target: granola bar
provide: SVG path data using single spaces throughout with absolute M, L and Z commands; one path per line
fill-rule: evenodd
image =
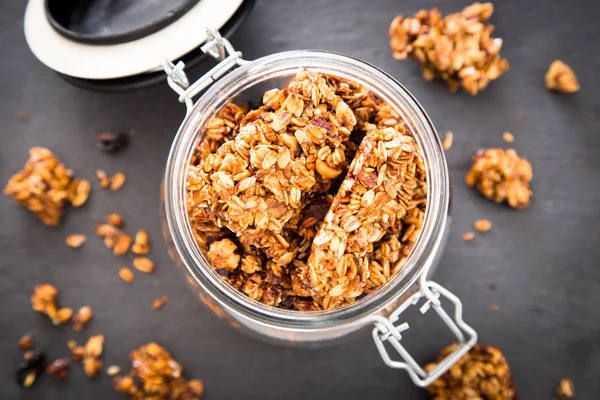
M 497 79 L 509 68 L 509 62 L 499 55 L 503 39 L 491 37 L 495 27 L 487 22 L 494 10 L 493 3 L 476 3 L 465 8 L 459 13 L 454 13 L 443 17 L 438 9 L 421 10 L 411 17 L 397 16 L 392 22 L 389 30 L 392 53 L 396 59 L 402 60 L 410 56 L 419 61 L 425 80 L 429 81 L 436 78 L 445 80 L 450 91 L 454 93 L 461 85 L 464 90 L 473 95 L 486 88 L 490 81 Z

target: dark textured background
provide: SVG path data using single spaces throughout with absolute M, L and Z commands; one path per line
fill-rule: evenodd
M 395 76 L 420 100 L 441 133 L 452 129 L 456 141 L 448 156 L 454 187 L 454 218 L 447 249 L 434 278 L 463 298 L 466 320 L 478 330 L 481 341 L 500 347 L 509 360 L 522 399 L 551 399 L 560 377 L 572 376 L 580 399 L 597 399 L 600 393 L 600 246 L 598 235 L 600 188 L 599 171 L 600 143 L 598 89 L 600 3 L 589 1 L 498 1 L 492 20 L 504 42 L 502 54 L 510 60 L 511 70 L 474 99 L 466 94 L 451 95 L 442 83 L 424 83 L 416 63 L 393 61 L 388 45 L 387 27 L 396 14 L 412 14 L 422 7 L 439 6 L 443 12 L 458 12 L 469 1 L 316 1 L 263 1 L 259 1 L 248 20 L 230 41 L 250 59 L 282 50 L 316 48 L 342 52 L 369 61 Z M 123 398 L 111 390 L 107 375 L 91 380 L 84 376 L 80 365 L 74 365 L 68 381 L 58 383 L 46 375 L 27 391 L 16 384 L 13 374 L 22 356 L 15 343 L 24 332 L 34 332 L 36 342 L 53 358 L 69 355 L 65 343 L 72 338 L 82 341 L 96 332 L 106 334 L 104 364 L 126 367 L 128 350 L 153 339 L 166 346 L 183 365 L 188 375 L 206 380 L 206 399 L 365 399 L 426 399 L 424 392 L 414 387 L 406 374 L 384 366 L 366 330 L 356 334 L 338 346 L 316 350 L 292 349 L 273 346 L 240 334 L 212 316 L 188 290 L 169 259 L 159 229 L 159 191 L 164 164 L 174 134 L 185 112 L 166 84 L 132 93 L 108 94 L 89 92 L 69 85 L 35 59 L 24 42 L 22 23 L 25 1 L 5 0 L 0 4 L 0 182 L 4 182 L 24 164 L 28 148 L 38 144 L 52 149 L 78 175 L 92 180 L 95 168 L 126 172 L 129 181 L 118 194 L 99 189 L 96 183 L 89 203 L 81 209 L 70 209 L 60 229 L 47 228 L 5 196 L 0 198 L 0 399 L 94 399 Z M 520 213 L 484 200 L 462 183 L 472 153 L 481 146 L 506 146 L 500 136 L 507 130 L 515 135 L 514 147 L 533 164 L 535 195 L 530 208 Z M 137 277 L 132 286 L 118 279 L 117 268 L 132 261 L 113 257 L 94 235 L 95 222 L 110 212 L 123 212 L 129 232 L 144 227 L 151 232 L 157 269 L 153 275 Z M 89 303 L 96 314 L 83 333 L 75 333 L 69 325 L 54 328 L 47 318 L 31 310 L 29 298 L 36 283 L 49 282 L 60 288 L 61 304 L 75 308 Z M 431 360 L 449 339 L 434 321 L 413 321 L 406 338 L 418 360 Z M 579 75 L 583 90 L 574 95 L 553 95 L 543 87 L 543 74 L 556 57 L 567 61 Z M 130 130 L 137 132 L 129 149 L 116 158 L 97 151 L 95 134 L 108 130 Z M 489 218 L 494 224 L 492 231 L 465 244 L 460 237 L 477 218 Z M 81 250 L 71 250 L 64 243 L 66 234 L 82 231 L 90 238 Z M 150 310 L 151 301 L 163 294 L 169 295 L 169 302 L 160 313 Z M 16 119 L 19 111 L 29 114 L 26 123 Z M 499 304 L 500 311 L 491 311 L 491 304 Z

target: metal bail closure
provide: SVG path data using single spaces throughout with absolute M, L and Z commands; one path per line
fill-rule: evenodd
M 372 334 L 377 348 L 386 365 L 393 368 L 406 370 L 415 384 L 420 387 L 428 386 L 443 374 L 457 361 L 472 348 L 477 341 L 477 334 L 474 329 L 465 323 L 462 318 L 462 304 L 459 298 L 437 283 L 423 279 L 420 282 L 421 290 L 406 301 L 387 318 L 380 316 L 370 316 L 375 325 Z M 457 348 L 440 362 L 431 371 L 425 371 L 413 358 L 400 342 L 402 338 L 401 333 L 409 328 L 408 323 L 395 324 L 399 319 L 400 314 L 412 305 L 417 305 L 422 298 L 426 299 L 420 308 L 421 314 L 425 313 L 432 307 L 456 337 L 459 343 Z M 449 300 L 455 307 L 453 319 L 442 307 L 440 301 L 440 295 Z M 385 346 L 385 342 L 389 342 L 399 354 L 403 361 L 394 361 L 390 356 Z M 466 333 L 468 339 L 464 338 Z
M 161 57 L 161 63 L 167 76 L 167 81 L 169 85 L 179 96 L 178 101 L 186 104 L 186 117 L 190 113 L 193 107 L 193 97 L 198 94 L 211 85 L 233 68 L 249 63 L 242 59 L 242 53 L 235 50 L 229 41 L 221 36 L 218 30 L 208 26 L 206 29 L 207 40 L 201 49 L 205 54 L 209 54 L 219 62 L 218 64 L 196 81 L 190 85 L 186 74 L 184 71 L 185 64 L 180 61 L 175 65 L 165 57 Z

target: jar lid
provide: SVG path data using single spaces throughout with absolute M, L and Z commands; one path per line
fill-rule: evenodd
M 43 63 L 57 72 L 75 78 L 105 80 L 127 77 L 159 70 L 161 62 L 156 55 L 161 54 L 171 60 L 177 59 L 192 51 L 206 40 L 205 25 L 222 27 L 235 13 L 245 0 L 201 0 L 176 21 L 151 35 L 125 43 L 109 45 L 79 43 L 60 34 L 51 25 L 46 14 L 45 0 L 30 0 L 25 11 L 24 28 L 26 40 L 34 55 Z

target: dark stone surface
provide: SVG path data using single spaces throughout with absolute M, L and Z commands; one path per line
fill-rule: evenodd
M 550 399 L 561 376 L 572 377 L 580 399 L 598 398 L 600 370 L 600 279 L 598 233 L 600 185 L 598 178 L 600 148 L 599 123 L 589 115 L 598 112 L 598 73 L 599 3 L 588 1 L 499 1 L 493 19 L 512 70 L 475 98 L 465 94 L 451 95 L 443 84 L 423 82 L 416 63 L 393 61 L 388 47 L 387 28 L 394 15 L 436 5 L 444 12 L 459 11 L 468 1 L 259 1 L 247 22 L 231 41 L 249 59 L 283 50 L 317 48 L 347 53 L 377 65 L 400 80 L 423 104 L 440 132 L 453 130 L 456 142 L 448 155 L 454 186 L 454 217 L 448 247 L 434 278 L 462 298 L 466 320 L 478 330 L 482 342 L 500 347 L 509 359 L 522 399 Z M 159 190 L 167 153 L 184 111 L 166 84 L 134 93 L 108 94 L 89 92 L 68 85 L 34 58 L 24 42 L 22 24 L 24 2 L 12 0 L 0 4 L 0 93 L 3 99 L 0 108 L 0 180 L 2 184 L 23 165 L 29 147 L 39 145 L 53 149 L 78 175 L 92 180 L 95 168 L 126 172 L 129 181 L 119 193 L 106 192 L 95 185 L 91 201 L 82 209 L 70 209 L 60 229 L 49 229 L 5 197 L 0 198 L 0 355 L 0 399 L 98 399 L 123 398 L 111 390 L 109 376 L 88 380 L 76 364 L 66 382 L 57 382 L 45 375 L 28 391 L 17 386 L 14 374 L 22 356 L 15 343 L 24 332 L 34 332 L 36 342 L 52 359 L 67 356 L 67 339 L 83 340 L 99 331 L 107 336 L 104 364 L 126 366 L 129 349 L 151 340 L 164 344 L 183 365 L 188 375 L 206 380 L 206 399 L 365 399 L 427 399 L 405 374 L 385 367 L 366 330 L 356 334 L 338 346 L 314 351 L 273 346 L 241 334 L 214 318 L 190 293 L 170 262 L 160 233 Z M 514 147 L 533 163 L 535 196 L 530 209 L 518 212 L 487 202 L 462 183 L 472 153 L 481 146 L 506 146 L 500 136 L 507 130 L 515 135 Z M 130 257 L 117 261 L 94 235 L 94 223 L 110 212 L 123 212 L 129 232 L 144 227 L 151 232 L 157 269 L 152 276 L 138 276 L 133 285 L 125 285 L 117 276 L 118 267 L 131 263 Z M 30 310 L 29 297 L 35 284 L 49 281 L 61 290 L 61 304 L 76 308 L 89 303 L 96 314 L 83 333 L 74 332 L 70 326 L 53 327 L 47 318 Z M 450 338 L 433 321 L 411 319 L 411 329 L 405 337 L 416 358 L 424 362 L 432 359 Z M 566 60 L 579 75 L 583 89 L 575 95 L 553 95 L 543 88 L 543 73 L 556 57 Z M 112 157 L 97 150 L 96 135 L 102 131 L 134 128 L 136 135 L 124 153 Z M 459 238 L 477 218 L 489 218 L 494 224 L 492 231 L 466 244 Z M 66 235 L 75 231 L 87 234 L 90 238 L 81 250 L 71 250 L 63 243 Z M 169 295 L 169 302 L 160 313 L 149 309 L 153 300 L 163 294 Z M 18 121 L 18 112 L 28 113 L 28 121 Z M 491 304 L 499 304 L 500 311 L 491 311 Z

